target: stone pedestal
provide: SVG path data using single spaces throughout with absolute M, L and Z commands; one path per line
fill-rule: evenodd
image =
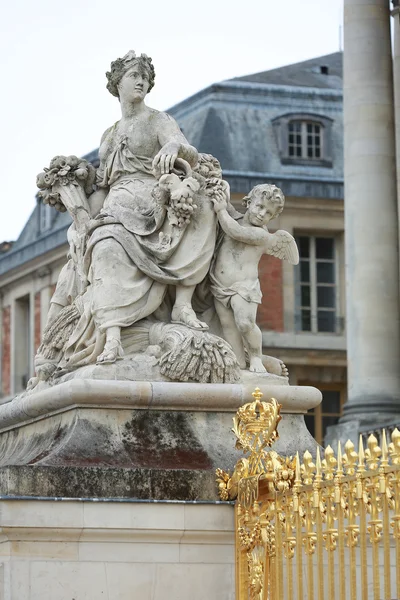
M 244 384 L 197 384 L 95 380 L 71 380 L 0 406 L 0 503 L 2 534 L 0 541 L 0 599 L 12 600 L 96 600 L 100 598 L 158 600 L 235 600 L 234 504 L 218 501 L 215 479 L 215 467 L 230 470 L 243 454 L 234 450 L 235 437 L 231 431 L 232 417 L 240 406 L 252 400 L 251 394 L 257 383 L 267 400 L 274 396 L 283 406 L 278 440 L 273 449 L 285 455 L 314 449 L 316 444 L 304 425 L 304 413 L 321 402 L 321 393 L 314 388 L 284 385 L 281 378 L 265 376 Z
M 218 500 L 214 469 L 231 470 L 239 457 L 231 430 L 232 418 L 239 406 L 252 400 L 253 384 L 186 384 L 182 383 L 79 380 L 72 380 L 13 401 L 0 407 L 0 493 L 9 497 L 130 498 L 158 500 Z M 279 426 L 280 438 L 273 448 L 284 456 L 315 449 L 315 442 L 304 425 L 304 413 L 320 403 L 321 395 L 315 388 L 279 385 L 272 376 L 270 384 L 265 376 L 258 384 L 266 400 L 274 396 L 282 405 L 283 418 Z

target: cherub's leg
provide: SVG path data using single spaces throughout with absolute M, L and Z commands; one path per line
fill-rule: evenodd
M 227 307 L 215 298 L 215 308 L 221 323 L 225 340 L 230 344 L 238 360 L 240 368 L 245 369 L 246 367 L 246 361 L 242 336 L 237 327 L 232 309 Z
M 192 307 L 192 298 L 196 285 L 188 286 L 178 285 L 176 288 L 176 298 L 174 306 L 172 310 L 171 319 L 173 323 L 177 323 L 185 325 L 194 329 L 204 330 L 208 329 L 208 325 L 198 319 L 195 312 Z
M 267 372 L 262 362 L 262 335 L 260 330 L 256 324 L 256 317 L 258 304 L 253 302 L 248 302 L 238 295 L 235 295 L 231 301 L 236 323 L 241 334 L 244 340 L 249 353 L 250 363 L 250 371 L 257 372 Z

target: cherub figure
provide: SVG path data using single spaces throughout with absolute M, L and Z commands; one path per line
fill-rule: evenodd
M 250 372 L 267 372 L 262 361 L 262 334 L 256 323 L 257 309 L 262 297 L 258 276 L 258 264 L 263 254 L 269 254 L 288 261 L 292 264 L 298 264 L 299 256 L 295 240 L 287 231 L 279 230 L 273 234 L 268 231 L 267 224 L 282 212 L 284 205 L 284 195 L 279 188 L 271 184 L 256 185 L 242 201 L 248 207 L 245 215 L 237 221 L 228 214 L 229 187 L 226 183 L 225 189 L 214 194 L 212 198 L 219 222 L 224 234 L 217 251 L 210 275 L 211 281 L 211 288 L 215 301 L 216 310 L 220 319 L 225 338 L 231 345 L 238 359 L 241 368 L 246 368 L 246 358 L 244 348 L 248 351 Z

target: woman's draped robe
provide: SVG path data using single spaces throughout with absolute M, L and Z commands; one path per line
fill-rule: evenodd
M 190 223 L 181 228 L 170 225 L 165 207 L 154 192 L 157 182 L 152 173 L 152 159 L 132 154 L 126 137 L 121 139 L 106 159 L 104 169 L 99 174 L 101 187 L 110 187 L 103 208 L 93 224 L 86 250 L 85 263 L 89 285 L 83 297 L 76 299 L 82 315 L 77 327 L 69 342 L 66 355 L 69 366 L 79 366 L 92 363 L 104 348 L 106 329 L 113 326 L 128 327 L 153 314 L 160 307 L 169 286 L 192 286 L 200 283 L 208 273 L 215 247 L 217 230 L 217 219 L 210 200 L 201 190 L 195 197 L 198 208 L 193 213 Z

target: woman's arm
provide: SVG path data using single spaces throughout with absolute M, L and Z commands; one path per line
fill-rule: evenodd
M 104 202 L 109 190 L 108 188 L 99 188 L 91 194 L 88 199 L 91 217 L 93 218 L 97 216 L 104 204 Z
M 161 174 L 168 173 L 171 171 L 177 158 L 185 159 L 193 168 L 196 164 L 198 159 L 198 153 L 196 149 L 188 143 L 175 120 L 169 114 L 160 112 L 158 115 L 158 139 L 161 146 L 161 149 L 154 159 L 153 164 L 153 168 L 160 168 Z

